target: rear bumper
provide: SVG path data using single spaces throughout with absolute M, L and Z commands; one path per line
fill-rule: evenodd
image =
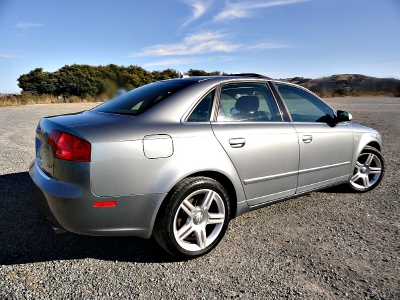
M 116 236 L 136 236 L 146 238 L 151 236 L 153 225 L 159 208 L 166 194 L 152 194 L 109 197 L 106 198 L 93 195 L 90 189 L 90 185 L 86 187 L 74 184 L 70 184 L 58 181 L 50 178 L 43 173 L 37 165 L 34 159 L 29 168 L 29 173 L 32 180 L 32 188 L 36 204 L 40 212 L 52 225 L 56 233 L 68 231 L 80 234 L 91 235 Z M 94 208 L 93 203 L 99 201 L 110 201 L 111 199 L 117 202 L 116 206 L 112 207 L 108 207 Z

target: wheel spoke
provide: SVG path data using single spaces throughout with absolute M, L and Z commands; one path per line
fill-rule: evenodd
M 352 183 L 353 182 L 357 181 L 360 177 L 360 173 L 357 172 L 356 175 L 355 173 L 351 179 Z
M 180 207 L 181 208 L 186 212 L 188 216 L 192 217 L 192 216 L 196 211 L 196 209 L 186 198 L 182 203 Z
M 375 156 L 373 155 L 375 154 L 370 153 L 368 156 L 367 161 L 366 159 L 365 165 L 370 166 L 371 163 Z
M 179 242 L 180 241 L 187 237 L 187 236 L 193 232 L 193 228 L 191 223 L 181 226 L 183 227 L 179 229 L 177 233 L 178 237 Z
M 358 170 L 364 165 L 362 164 L 358 161 L 357 160 L 356 165 L 357 170 Z
M 205 196 L 203 202 L 201 205 L 201 209 L 208 211 L 209 207 L 210 207 L 216 193 L 214 191 L 210 190 L 205 194 Z
M 198 247 L 201 247 L 199 248 L 204 249 L 206 246 L 206 235 L 205 226 L 198 229 L 195 232 Z
M 363 183 L 363 186 L 366 188 L 368 188 L 370 185 L 368 176 L 362 176 L 361 179 Z
M 208 224 L 218 224 L 223 223 L 225 219 L 225 215 L 221 213 L 208 213 L 209 221 L 208 219 Z
M 377 167 L 370 167 L 370 174 L 380 174 L 381 172 L 381 168 Z

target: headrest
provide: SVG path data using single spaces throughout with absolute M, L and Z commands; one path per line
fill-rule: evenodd
M 240 96 L 242 97 L 238 98 L 235 104 L 235 107 L 238 111 L 243 112 L 253 112 L 258 110 L 259 106 L 259 100 L 257 96 Z

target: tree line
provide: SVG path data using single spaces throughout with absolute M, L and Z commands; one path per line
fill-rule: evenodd
M 41 68 L 37 68 L 26 74 L 21 75 L 18 79 L 18 86 L 22 89 L 23 93 L 28 92 L 34 95 L 42 95 L 47 94 L 57 97 L 61 96 L 65 99 L 72 96 L 77 96 L 82 99 L 88 96 L 96 98 L 102 95 L 109 97 L 114 96 L 119 89 L 130 90 L 152 82 L 179 77 L 179 72 L 173 69 L 166 69 L 162 71 L 154 71 L 150 72 L 139 66 L 133 65 L 127 66 L 119 66 L 114 64 L 110 64 L 106 66 L 75 65 L 66 65 L 54 72 L 46 72 Z M 196 69 L 191 69 L 184 74 L 191 76 L 200 76 L 221 75 L 220 71 L 208 72 Z

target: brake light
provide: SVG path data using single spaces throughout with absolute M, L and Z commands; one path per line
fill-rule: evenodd
M 57 130 L 53 130 L 50 134 L 47 142 L 51 147 L 56 158 L 73 161 L 80 162 L 90 162 L 91 154 L 91 144 L 88 142 L 80 138 L 70 134 Z

